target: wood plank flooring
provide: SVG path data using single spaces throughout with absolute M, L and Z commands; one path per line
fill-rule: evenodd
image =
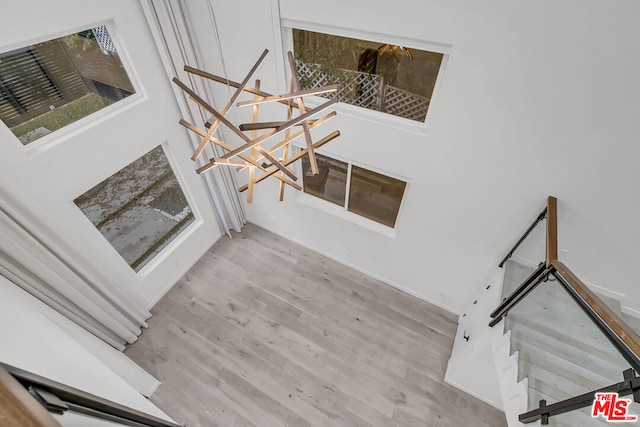
M 232 239 L 222 237 L 153 309 L 149 325 L 137 342 L 127 348 L 125 353 L 163 383 L 150 399 L 178 422 L 192 426 L 264 427 L 289 426 L 354 426 L 358 427 L 451 426 L 498 427 L 507 425 L 503 413 L 444 383 L 443 378 L 456 327 L 456 316 L 248 223 L 242 233 L 234 233 Z

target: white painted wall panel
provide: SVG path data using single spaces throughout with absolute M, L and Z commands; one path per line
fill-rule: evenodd
M 640 50 L 639 3 L 632 1 L 511 2 L 502 0 L 453 2 L 412 0 L 400 2 L 280 0 L 280 12 L 284 19 L 453 45 L 437 100 L 431 107 L 428 130 L 424 133 L 406 131 L 343 113 L 326 128 L 339 128 L 343 136 L 326 146 L 325 152 L 409 178 L 411 183 L 397 227 L 397 238 L 391 239 L 296 201 L 295 193 L 288 192 L 284 203 L 276 202 L 276 185 L 267 181 L 257 186 L 255 202 L 247 207 L 249 220 L 457 312 L 462 309 L 520 234 L 543 207 L 548 194 L 559 197 L 559 236 L 561 249 L 569 250 L 563 260 L 585 280 L 627 295 L 626 305 L 640 309 L 640 298 L 633 269 L 638 252 L 640 203 L 634 195 L 635 183 L 640 180 L 638 135 L 640 131 Z M 280 36 L 270 19 L 279 2 L 265 0 L 248 2 L 215 2 L 214 7 L 230 79 L 241 79 L 264 46 L 275 52 Z M 279 60 L 272 57 L 259 73 L 266 90 L 276 91 L 284 76 L 276 74 Z M 206 15 L 198 15 L 194 31 L 205 57 L 207 40 Z M 207 62 L 215 72 L 222 73 L 214 55 Z

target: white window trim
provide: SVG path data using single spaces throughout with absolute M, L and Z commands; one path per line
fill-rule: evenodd
M 195 199 L 190 189 L 187 185 L 182 172 L 178 166 L 177 161 L 169 147 L 169 142 L 165 140 L 160 146 L 164 154 L 194 217 L 194 220 L 143 266 L 137 272 L 132 268 L 135 274 L 142 280 L 148 277 L 155 270 L 157 266 L 165 262 L 177 248 L 181 247 L 183 243 L 190 239 L 193 234 L 196 233 L 204 222 L 202 214 L 195 203 Z M 123 256 L 118 253 L 124 263 L 130 267 L 128 263 Z M 106 242 L 115 250 L 109 241 Z M 94 226 L 98 232 L 100 231 Z
M 85 189 L 67 202 L 82 214 L 83 221 L 87 221 L 94 236 L 110 251 L 116 255 L 116 259 L 132 271 L 141 281 L 153 273 L 157 266 L 165 262 L 171 255 L 176 250 L 195 233 L 204 222 L 203 217 L 195 202 L 194 197 L 190 189 L 186 184 L 183 173 L 177 165 L 177 161 L 169 147 L 169 142 L 165 141 L 160 144 L 152 148 L 144 153 L 134 161 L 160 147 L 181 190 L 189 206 L 194 217 L 193 221 L 178 234 L 137 271 L 131 267 L 124 257 L 100 231 L 75 202 L 76 199 L 111 177 L 129 166 L 129 163 Z
M 19 42 L 7 45 L 0 46 L 0 52 L 7 52 L 40 43 L 56 39 L 82 31 L 104 25 L 107 29 L 116 49 L 120 60 L 136 92 L 127 97 L 64 126 L 26 145 L 22 144 L 14 134 L 14 142 L 28 157 L 35 157 L 53 148 L 69 138 L 94 126 L 116 115 L 121 114 L 144 101 L 148 98 L 141 84 L 141 80 L 125 48 L 120 42 L 117 27 L 113 19 L 103 21 L 92 22 Z M 0 126 L 7 126 L 1 120 Z
M 347 163 L 347 175 L 345 195 L 345 199 L 343 205 L 339 205 L 308 193 L 304 192 L 304 182 L 300 183 L 303 185 L 303 191 L 298 192 L 297 201 L 304 204 L 320 210 L 342 219 L 385 236 L 392 239 L 396 239 L 398 225 L 402 214 L 405 201 L 411 182 L 408 178 L 345 158 L 341 156 L 327 153 L 322 150 L 315 150 L 318 154 L 327 156 L 345 163 Z M 351 172 L 354 165 L 404 182 L 406 183 L 404 191 L 395 221 L 395 227 L 390 227 L 348 210 L 351 176 Z M 302 176 L 302 162 L 296 162 L 296 172 L 298 176 Z M 296 148 L 303 149 L 307 147 L 298 141 L 294 141 L 293 144 Z
M 308 22 L 288 19 L 282 19 L 281 24 L 282 39 L 284 52 L 293 51 L 293 28 L 346 37 L 385 43 L 391 43 L 419 50 L 429 51 L 444 54 L 438 73 L 427 113 L 424 121 L 420 122 L 386 113 L 341 102 L 335 104 L 334 109 L 340 113 L 377 123 L 382 123 L 406 131 L 418 134 L 425 134 L 429 126 L 430 118 L 437 102 L 444 75 L 453 46 L 448 44 L 425 41 L 380 33 L 376 33 Z M 327 100 L 318 96 L 307 96 L 304 101 L 311 107 L 316 107 Z M 285 66 L 285 75 L 287 80 L 291 78 L 289 68 Z
M 387 237 L 395 240 L 397 234 L 396 230 L 374 221 L 356 214 L 347 210 L 345 206 L 340 206 L 304 192 L 300 192 L 296 200 L 299 202 L 332 215 Z
M 84 132 L 93 127 L 117 115 L 122 114 L 146 100 L 145 96 L 137 92 L 127 97 L 90 114 L 48 134 L 24 146 L 16 136 L 15 141 L 29 157 L 36 157 L 54 148 L 65 141 L 75 136 L 79 133 Z

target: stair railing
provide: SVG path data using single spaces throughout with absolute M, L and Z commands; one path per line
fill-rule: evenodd
M 549 417 L 591 406 L 596 398 L 596 393 L 616 392 L 620 396 L 632 394 L 635 402 L 640 403 L 640 379 L 637 375 L 640 370 L 640 337 L 563 263 L 558 260 L 557 215 L 557 198 L 548 196 L 547 205 L 498 266 L 502 267 L 510 259 L 516 250 L 542 220 L 546 219 L 546 239 L 545 260 L 491 313 L 489 326 L 493 327 L 508 315 L 509 311 L 522 301 L 541 283 L 546 282 L 551 275 L 569 294 L 577 304 L 613 345 L 632 368 L 622 372 L 623 381 L 612 385 L 548 405 L 545 400 L 540 400 L 536 409 L 519 415 L 519 420 L 523 423 L 530 423 L 540 420 L 543 425 L 548 424 Z
M 62 415 L 67 412 L 80 414 L 100 420 L 104 420 L 121 425 L 135 427 L 183 427 L 177 424 L 83 391 L 7 364 L 0 362 L 0 415 L 4 405 L 13 405 L 12 410 L 6 413 L 21 419 L 23 423 L 29 421 L 28 426 L 52 427 L 61 425 L 46 412 Z M 13 417 L 6 420 L 11 425 L 18 425 L 12 423 Z

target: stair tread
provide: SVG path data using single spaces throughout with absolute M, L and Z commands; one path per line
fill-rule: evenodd
M 607 385 L 615 381 L 613 375 L 609 376 L 603 375 L 602 364 L 594 363 L 594 366 L 599 369 L 590 369 L 581 364 L 577 364 L 567 359 L 530 344 L 526 341 L 521 341 L 516 338 L 512 338 L 515 349 L 519 352 L 520 378 L 530 375 L 526 368 L 521 366 L 525 364 L 533 365 L 546 370 L 567 381 L 570 381 L 583 388 L 587 391 Z M 619 369 L 614 371 L 608 370 L 609 373 L 615 372 L 617 380 L 622 380 L 622 373 Z
M 538 347 L 543 350 L 564 359 L 587 368 L 596 368 L 600 369 L 599 373 L 607 378 L 619 378 L 619 373 L 628 368 L 628 364 L 613 347 L 609 348 L 607 352 L 578 340 L 560 335 L 554 336 L 549 335 L 545 329 L 540 329 L 533 325 L 522 322 L 511 325 L 511 336 L 512 348 L 517 349 L 519 347 L 513 347 L 514 340 L 518 340 L 521 342 L 527 342 L 529 345 Z
M 551 403 L 563 400 L 586 393 L 592 390 L 606 386 L 611 384 L 601 384 L 590 390 L 565 380 L 542 368 L 532 365 L 528 368 L 528 388 L 541 392 L 550 397 L 549 403 Z

